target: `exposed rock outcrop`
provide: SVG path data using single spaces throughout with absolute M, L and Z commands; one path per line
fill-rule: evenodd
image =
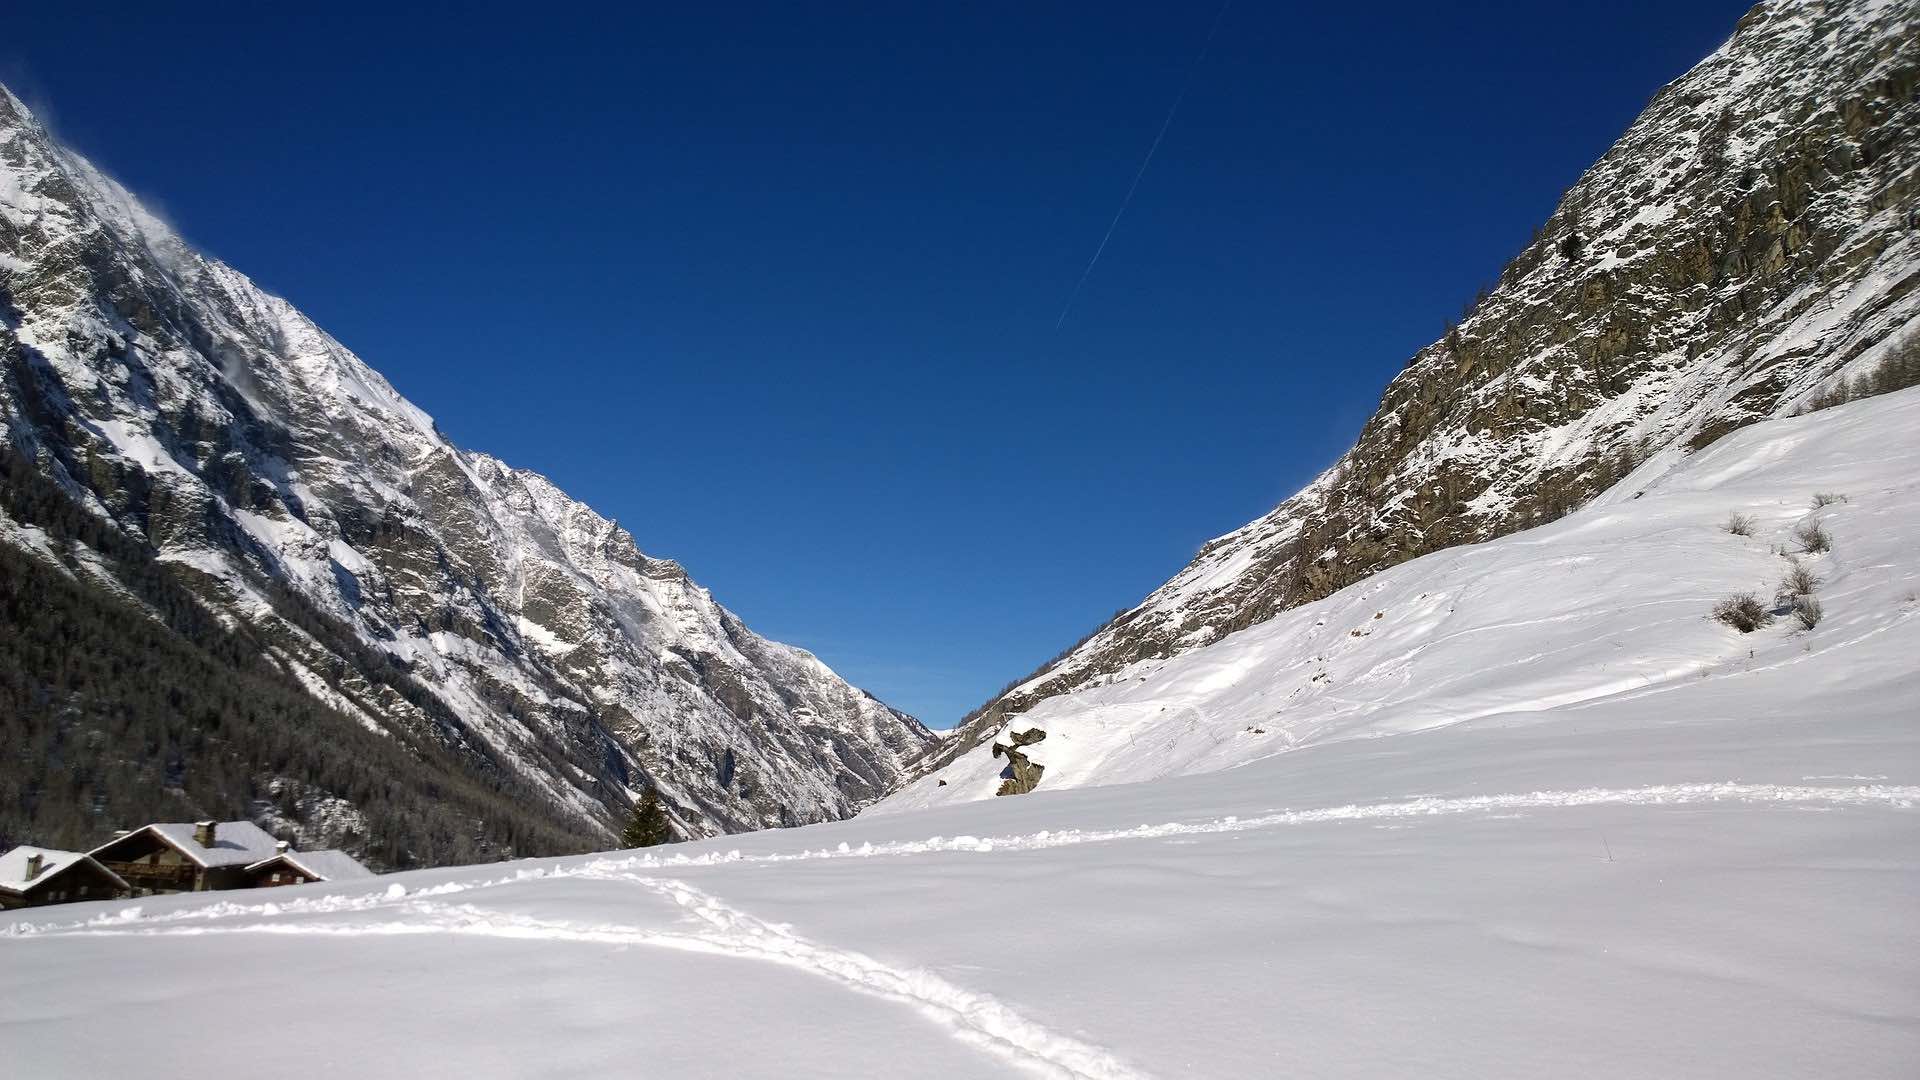
M 1007 743 L 994 742 L 991 753 L 996 760 L 1004 756 L 1008 763 L 1001 775 L 1002 782 L 994 793 L 998 796 L 1027 794 L 1039 785 L 1045 771 L 1045 766 L 1031 760 L 1021 749 L 1046 739 L 1045 730 L 1034 728 L 1022 732 L 1010 733 Z
M 84 504 L 150 545 L 220 616 L 248 624 L 318 696 L 377 730 L 405 728 L 507 763 L 574 819 L 585 841 L 609 840 L 637 791 L 654 786 L 685 832 L 696 835 L 845 817 L 885 793 L 907 761 L 935 740 L 922 725 L 848 684 L 807 652 L 756 636 L 672 562 L 643 554 L 628 531 L 566 495 L 545 478 L 450 444 L 430 418 L 291 305 L 190 247 L 113 181 L 59 145 L 14 97 L 0 89 L 0 437 Z M 392 692 L 372 670 L 400 668 L 439 699 L 431 709 Z
M 916 768 L 921 775 L 982 742 L 1036 702 L 1112 676 L 1137 660 L 1170 656 L 1213 641 L 1423 553 L 1500 536 L 1560 516 L 1620 480 L 1651 454 L 1688 452 L 1754 420 L 1798 410 L 1862 353 L 1911 320 L 1920 308 L 1920 145 L 1920 4 L 1866 0 L 1773 0 L 1753 8 L 1722 47 L 1657 94 L 1623 137 L 1579 179 L 1494 287 L 1456 327 L 1409 359 L 1351 450 L 1311 484 L 1264 517 L 1207 544 L 1185 570 L 1068 654 L 992 702 Z

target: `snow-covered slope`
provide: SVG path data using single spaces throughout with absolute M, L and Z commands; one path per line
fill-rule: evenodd
M 1532 527 L 1587 501 L 1659 448 L 1703 444 L 1747 422 L 1794 412 L 1920 312 L 1920 4 L 1908 0 L 1771 0 L 1752 9 L 1725 44 L 1657 94 L 1621 139 L 1569 189 L 1551 218 L 1456 328 L 1408 360 L 1348 454 L 1269 515 L 1208 543 L 1185 570 L 1061 659 L 1001 696 L 929 762 L 936 765 L 976 744 L 1010 715 L 1137 661 L 1194 649 L 1415 556 Z M 1430 253 L 1386 252 L 1384 258 L 1432 257 Z
M 1667 452 L 1646 463 L 1591 506 L 1531 531 L 1423 556 L 1212 644 L 1168 659 L 1139 661 L 1012 718 L 989 741 L 1007 745 L 1012 734 L 1039 728 L 1047 735 L 1021 752 L 1046 768 L 1042 789 L 1128 782 L 1235 767 L 1316 744 L 1399 735 L 1458 725 L 1507 726 L 1561 719 L 1586 704 L 1638 702 L 1655 709 L 1713 683 L 1774 669 L 1803 672 L 1808 703 L 1846 691 L 1821 679 L 1869 684 L 1915 672 L 1914 653 L 1885 652 L 1883 638 L 1920 645 L 1920 388 L 1745 428 L 1696 453 Z M 1773 602 L 1783 577 L 1797 564 L 1816 575 L 1823 619 L 1809 631 L 1785 613 L 1766 629 L 1744 635 L 1709 616 L 1716 601 L 1744 590 Z M 882 802 L 875 812 L 992 797 L 1005 762 L 984 745 Z M 1831 550 L 1809 554 L 1797 533 L 1815 522 L 1831 537 Z M 1751 535 L 1733 535 L 1724 527 L 1734 513 L 1752 519 Z
M 225 616 L 257 628 L 319 697 L 376 729 L 435 727 L 434 713 L 388 688 L 371 665 L 397 664 L 445 703 L 461 727 L 445 737 L 519 771 L 578 824 L 579 835 L 602 840 L 641 784 L 656 783 L 685 830 L 698 834 L 843 817 L 879 796 L 932 737 L 921 724 L 850 686 L 809 653 L 755 636 L 672 562 L 643 554 L 630 534 L 534 474 L 452 445 L 421 410 L 284 300 L 265 294 L 239 272 L 195 252 L 116 183 L 58 144 L 15 97 L 0 90 L 0 439 L 90 507 L 150 542 Z M 328 619 L 347 628 L 345 646 L 314 629 Z
M 856 819 L 648 851 L 396 875 L 375 882 L 41 909 L 0 916 L 0 1033 L 22 1075 L 75 1078 L 113 1072 L 135 1044 L 146 1076 L 204 1075 L 212 1062 L 268 1059 L 293 1076 L 1054 1077 L 1907 1077 L 1920 1054 L 1920 786 L 1920 476 L 1920 389 L 1749 428 L 1672 468 L 1656 464 L 1598 505 L 1544 529 L 1415 561 L 1274 623 L 1044 706 L 1080 757 L 1162 780 L 1076 789 L 1049 779 L 1032 795 L 907 810 L 934 797 L 919 787 Z M 1780 626 L 1745 637 L 1705 621 L 1705 608 L 1727 590 L 1768 588 L 1787 562 L 1768 550 L 1810 515 L 1826 522 L 1835 544 L 1813 567 L 1827 617 L 1808 633 Z M 945 792 L 971 799 L 988 779 L 964 761 Z M 1105 739 L 1103 718 L 1127 711 L 1136 745 Z M 1753 538 L 1716 530 L 1730 509 L 1756 515 Z M 269 1004 L 256 1012 L 209 1009 L 240 996 Z M 1814 491 L 1847 495 L 1811 514 Z

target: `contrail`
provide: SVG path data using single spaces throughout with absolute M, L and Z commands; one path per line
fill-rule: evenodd
M 1190 87 L 1195 73 L 1207 54 L 1225 15 L 1232 4 L 1232 0 L 1225 0 L 1214 18 L 1201 49 L 1189 67 L 1179 92 L 1176 96 L 1099 244 L 1070 293 L 1056 322 L 1055 332 L 1061 328 L 1081 290 L 1114 234 L 1179 109 Z

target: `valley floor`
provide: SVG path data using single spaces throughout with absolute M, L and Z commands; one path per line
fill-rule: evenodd
M 1642 512 L 1688 557 L 1660 574 L 1697 593 L 1669 623 L 1633 605 L 1634 647 L 1684 660 L 1623 683 L 1604 657 L 1581 659 L 1543 622 L 1524 661 L 1482 672 L 1469 715 L 1383 698 L 1325 736 L 1233 761 L 1173 752 L 1210 769 L 1134 783 L 1054 787 L 1004 800 L 952 788 L 991 780 L 968 758 L 902 801 L 971 800 L 639 852 L 410 873 L 361 883 L 15 911 L 0 921 L 0 1030 L 11 1076 L 204 1075 L 258 1061 L 291 1076 L 1565 1077 L 1911 1077 L 1920 1052 L 1920 617 L 1915 452 L 1920 390 L 1730 436 L 1641 500 L 1603 504 L 1549 528 L 1480 547 L 1491 568 L 1531 543 L 1546 567 L 1570 545 L 1640 552 L 1605 524 Z M 1825 469 L 1849 485 L 1833 557 L 1822 564 L 1829 620 L 1809 633 L 1782 625 L 1742 638 L 1704 619 L 1723 582 L 1777 572 L 1765 538 L 1712 555 L 1711 522 L 1765 484 L 1782 506 L 1761 528 L 1790 528 Z M 1178 696 L 1216 670 L 1261 670 L 1234 652 L 1259 626 L 1154 676 Z M 1061 732 L 1096 732 L 1113 687 L 1055 707 Z M 1187 722 L 1135 731 L 1181 750 Z M 1578 611 L 1559 622 L 1605 649 L 1605 624 L 1579 630 Z M 1430 557 L 1449 573 L 1472 571 L 1466 551 Z M 1702 523 L 1673 516 L 1686 492 Z M 1600 692 L 1577 692 L 1579 665 Z
M 351 888 L 314 887 L 18 912 L 0 948 L 0 1028 L 17 1076 L 192 1075 L 238 1060 L 273 1060 L 282 1075 L 431 1076 L 1265 1076 L 1902 1076 L 1920 1056 L 1920 752 L 1907 702 L 1849 716 L 1715 717 L 1712 699 L 1653 727 L 1597 709 L 1570 722 L 1339 744 L 1220 774 L 864 819 L 644 853 L 413 873 Z

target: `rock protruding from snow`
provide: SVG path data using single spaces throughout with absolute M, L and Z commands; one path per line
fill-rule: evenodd
M 1004 756 L 1007 764 L 1000 774 L 1002 782 L 995 793 L 1000 796 L 1025 794 L 1037 787 L 1044 775 L 1045 766 L 1034 760 L 1024 749 L 1046 739 L 1046 732 L 1037 727 L 1018 732 L 1008 732 L 1007 743 L 993 742 L 992 757 L 997 759 Z

